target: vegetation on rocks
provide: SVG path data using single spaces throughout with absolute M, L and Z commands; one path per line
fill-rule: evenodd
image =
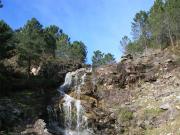
M 134 135 L 136 134 L 141 135 L 148 134 L 146 135 L 154 134 L 152 135 L 167 134 L 169 133 L 174 134 L 179 134 L 179 131 L 175 130 L 170 124 L 178 125 L 179 121 L 177 116 L 180 114 L 179 109 L 179 101 L 178 97 L 179 85 L 179 79 L 178 75 L 179 69 L 179 54 L 175 56 L 171 49 L 167 49 L 163 51 L 159 50 L 155 50 L 152 52 L 147 53 L 149 54 L 134 57 L 130 55 L 127 55 L 122 58 L 121 62 L 116 65 L 108 66 L 104 66 L 96 69 L 96 77 L 99 82 L 97 88 L 101 96 L 104 100 L 104 108 L 113 111 L 116 115 L 117 120 L 116 124 L 117 128 L 117 134 L 130 134 Z
M 120 108 L 118 116 L 119 120 L 119 121 L 124 122 L 129 121 L 133 119 L 133 112 L 131 111 L 127 108 Z
M 66 72 L 79 68 L 86 61 L 86 57 L 87 53 L 86 47 L 83 42 L 75 41 L 72 43 L 70 42 L 70 38 L 65 34 L 63 32 L 58 26 L 52 25 L 48 27 L 44 28 L 37 19 L 33 18 L 27 21 L 27 22 L 23 27 L 16 30 L 12 30 L 9 25 L 2 20 L 0 22 L 0 43 L 1 41 L 0 48 L 0 66 L 2 70 L 0 70 L 0 81 L 1 95 L 6 93 L 10 90 L 12 90 L 11 85 L 14 83 L 11 81 L 18 80 L 20 82 L 28 81 L 33 79 L 35 83 L 38 77 L 39 81 L 52 78 L 51 80 L 57 81 L 57 75 L 62 81 Z M 6 80 L 9 83 L 5 83 Z M 56 74 L 59 72 L 59 75 Z M 37 87 L 33 86 L 32 88 Z

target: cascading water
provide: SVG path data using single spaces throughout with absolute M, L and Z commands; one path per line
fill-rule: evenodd
M 63 105 L 64 113 L 67 114 L 63 117 L 65 117 L 65 127 L 68 127 L 70 130 L 72 123 L 71 117 L 72 119 L 71 115 L 72 107 L 72 102 L 74 99 L 68 95 L 65 94 L 64 100 L 66 101 L 63 103 Z
M 92 69 L 79 69 L 78 71 L 72 72 L 67 73 L 65 79 L 64 83 L 58 88 L 59 95 L 53 97 L 50 103 L 47 108 L 49 119 L 46 119 L 48 124 L 47 128 L 49 132 L 53 135 L 103 135 L 101 134 L 110 135 L 116 135 L 116 119 L 114 113 L 105 109 L 104 106 L 104 101 L 103 96 L 99 95 L 102 94 L 98 90 L 96 74 L 93 74 Z
M 67 73 L 65 79 L 64 83 L 62 84 L 58 90 L 63 97 L 62 101 L 63 101 L 62 107 L 60 104 L 60 110 L 62 110 L 64 119 L 63 127 L 58 127 L 58 130 L 62 130 L 60 131 L 63 132 L 64 135 L 88 135 L 90 134 L 87 128 L 87 120 L 83 106 L 81 104 L 81 89 L 82 87 L 85 83 L 86 73 L 89 72 L 90 72 L 90 70 L 84 69 L 79 69 L 78 71 L 72 72 Z M 66 94 L 70 89 L 75 89 L 75 91 L 76 95 L 72 97 L 70 95 Z M 54 113 L 54 110 L 50 107 L 47 108 L 47 109 L 50 114 L 53 115 L 50 113 Z M 56 120 L 58 118 L 55 118 L 55 120 L 51 123 L 56 123 L 56 124 L 52 124 L 57 126 L 59 124 L 57 124 Z M 57 130 L 57 127 L 56 128 Z

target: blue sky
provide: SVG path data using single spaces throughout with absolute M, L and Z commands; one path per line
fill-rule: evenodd
M 122 53 L 122 49 L 119 42 L 121 38 L 125 35 L 130 35 L 131 29 L 131 23 L 134 16 L 139 10 L 148 10 L 152 5 L 154 0 L 2 0 L 4 8 L 0 9 L 0 18 L 6 21 L 12 28 L 16 29 L 25 24 L 27 20 L 33 17 L 37 18 L 44 26 L 54 24 L 60 27 L 66 33 L 71 37 L 71 41 L 77 40 L 82 41 L 85 43 L 88 49 L 88 62 L 90 63 L 92 55 L 94 50 L 100 50 L 106 53 L 110 52 L 110 53 L 114 54 L 116 59 L 119 60 Z

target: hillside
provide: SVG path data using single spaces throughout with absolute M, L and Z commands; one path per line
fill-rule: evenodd
M 65 127 L 71 129 L 76 129 L 76 122 L 83 124 L 79 130 L 82 130 L 82 134 L 111 135 L 161 135 L 175 135 L 180 134 L 179 125 L 180 127 L 180 74 L 180 57 L 177 48 L 175 53 L 168 49 L 161 51 L 159 50 L 151 51 L 147 54 L 134 57 L 131 55 L 127 55 L 123 57 L 120 63 L 116 64 L 102 66 L 92 71 L 87 68 L 78 69 L 77 71 L 71 72 L 67 75 L 64 83 L 60 88 L 60 96 L 56 90 L 29 91 L 16 92 L 14 95 L 5 98 L 1 98 L 0 106 L 1 112 L 1 128 L 6 130 L 9 129 L 11 135 L 20 134 L 20 133 L 26 135 L 31 134 L 44 135 L 46 134 L 61 135 L 62 133 L 61 127 Z M 79 107 L 83 109 L 82 113 L 78 113 L 78 103 L 80 102 Z M 66 125 L 67 120 L 72 122 L 70 127 Z M 65 107 L 71 108 L 68 112 L 64 114 L 67 108 Z M 62 88 L 67 95 L 62 94 Z M 2 129 L 1 134 L 6 134 Z
M 180 121 L 179 117 L 180 111 L 180 76 L 179 74 L 180 70 L 179 55 L 175 55 L 167 49 L 163 51 L 152 51 L 148 54 L 139 56 L 134 58 L 130 55 L 123 57 L 121 62 L 117 65 L 112 65 L 99 68 L 96 72 L 97 78 L 97 90 L 99 94 L 103 97 L 104 103 L 103 108 L 112 112 L 116 114 L 116 124 L 117 134 L 141 135 L 175 135 L 180 134 L 179 127 Z
M 91 72 L 89 69 L 81 69 L 71 73 L 72 84 L 66 93 L 69 95 L 54 98 L 50 106 L 53 108 L 50 114 L 50 119 L 57 119 L 51 123 L 50 129 L 48 130 L 55 134 L 60 134 L 59 127 L 65 127 L 69 132 L 76 135 L 77 132 L 74 133 L 77 121 L 76 116 L 78 115 L 76 106 L 79 101 L 84 109 L 84 110 L 80 117 L 82 117 L 81 125 L 82 129 L 80 129 L 80 135 L 88 134 L 105 135 L 118 135 L 122 134 L 127 135 L 161 135 L 159 134 L 167 135 L 180 134 L 178 129 L 180 122 L 179 123 L 180 105 L 180 78 L 179 74 L 180 70 L 180 64 L 179 62 L 180 58 L 178 54 L 167 49 L 162 51 L 158 50 L 153 51 L 149 51 L 149 54 L 143 55 L 136 57 L 129 55 L 122 57 L 121 63 L 102 66 Z M 67 126 L 66 119 L 73 122 L 71 126 Z M 69 107 L 68 115 L 61 110 L 68 109 Z M 65 82 L 63 86 L 65 86 L 70 83 Z M 72 119 L 68 117 L 72 115 Z M 82 120 L 85 116 L 86 120 Z M 66 122 L 62 122 L 64 118 Z

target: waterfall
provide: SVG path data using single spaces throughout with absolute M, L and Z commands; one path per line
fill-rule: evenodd
M 74 99 L 68 95 L 65 94 L 64 100 L 66 101 L 63 103 L 63 108 L 66 115 L 65 116 L 65 127 L 69 127 L 67 128 L 71 129 L 72 122 L 71 117 L 72 119 L 71 115 L 72 109 L 72 102 Z
M 63 103 L 61 103 L 60 108 L 60 110 L 63 110 L 59 113 L 63 113 L 64 120 L 63 127 L 58 126 L 58 120 L 56 112 L 52 109 L 53 108 L 48 106 L 47 109 L 50 117 L 54 116 L 56 117 L 50 118 L 51 126 L 57 126 L 52 128 L 56 129 L 65 135 L 89 135 L 89 133 L 87 127 L 87 118 L 85 115 L 85 111 L 82 105 L 81 100 L 81 89 L 82 87 L 85 83 L 87 72 L 89 72 L 91 71 L 83 68 L 74 72 L 70 72 L 66 74 L 65 80 L 63 84 L 60 86 L 58 90 L 61 96 L 63 96 L 63 100 L 62 98 Z M 76 96 L 75 94 L 72 98 L 71 96 L 66 93 L 68 93 L 70 89 L 76 90 L 75 91 Z M 62 121 L 59 121 L 59 123 L 62 123 Z
M 79 135 L 80 123 L 80 114 L 81 108 L 81 104 L 80 100 L 77 100 L 75 105 L 77 110 L 76 112 L 77 118 L 77 123 L 76 121 L 77 126 L 75 127 L 77 127 L 77 131 L 78 135 Z

